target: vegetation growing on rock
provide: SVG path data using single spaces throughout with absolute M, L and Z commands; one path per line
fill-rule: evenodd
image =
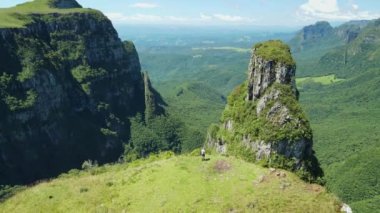
M 11 8 L 0 8 L 0 28 L 23 28 L 30 24 L 34 22 L 34 18 L 37 14 L 41 15 L 46 14 L 61 14 L 84 13 L 89 13 L 96 14 L 102 18 L 101 13 L 95 10 L 82 8 L 75 0 L 34 0 L 34 1 L 23 3 Z M 60 7 L 60 5 L 71 5 L 71 7 Z
M 242 157 L 247 160 L 260 163 L 260 165 L 282 168 L 297 172 L 300 177 L 308 181 L 320 181 L 319 178 L 324 175 L 315 157 L 312 148 L 312 142 L 313 138 L 311 129 L 308 121 L 298 102 L 298 94 L 294 80 L 295 71 L 294 64 L 286 63 L 284 57 L 291 57 L 286 60 L 294 62 L 290 53 L 289 47 L 280 41 L 268 41 L 256 45 L 249 68 L 248 81 L 236 88 L 228 98 L 228 102 L 221 119 L 221 124 L 219 128 L 211 126 L 208 135 L 208 144 L 223 153 L 227 153 Z
M 274 61 L 279 63 L 283 63 L 290 66 L 295 65 L 295 62 L 292 57 L 291 54 L 289 46 L 279 40 L 272 40 L 264 42 L 255 44 L 254 47 L 255 54 L 260 57 L 268 61 Z

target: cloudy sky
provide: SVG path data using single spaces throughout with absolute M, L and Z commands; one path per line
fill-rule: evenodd
M 380 0 L 135 0 L 78 0 L 78 2 L 84 6 L 101 10 L 116 24 L 146 24 L 169 25 L 231 25 L 286 26 L 299 26 L 311 23 L 320 20 L 326 20 L 332 22 L 342 22 L 357 19 L 369 19 L 380 18 Z M 0 0 L 0 7 L 8 7 L 20 3 L 25 2 L 25 0 Z

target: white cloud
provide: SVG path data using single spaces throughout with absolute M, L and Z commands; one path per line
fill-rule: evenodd
M 164 16 L 154 15 L 142 14 L 126 15 L 122 13 L 118 13 L 108 12 L 110 13 L 105 13 L 106 16 L 115 23 L 120 24 L 131 23 L 135 24 L 136 23 L 180 23 L 178 22 L 184 23 L 188 21 L 191 21 L 191 19 L 185 17 L 171 16 Z
M 337 0 L 308 0 L 308 2 L 300 6 L 300 9 L 306 12 L 311 13 L 331 13 L 338 12 L 339 10 Z
M 356 11 L 359 9 L 359 6 L 356 4 L 352 4 L 352 8 L 355 12 Z
M 204 21 L 207 21 L 212 20 L 212 16 L 209 16 L 201 13 L 200 15 L 200 19 Z
M 223 24 L 227 23 L 234 24 L 249 24 L 254 22 L 254 19 L 246 17 L 226 15 L 220 14 L 208 15 L 202 14 L 198 17 L 194 17 L 168 16 L 159 15 L 139 14 L 127 15 L 123 13 L 117 12 L 109 12 L 104 14 L 116 24 L 135 24 L 139 23 L 160 24 L 179 24 L 177 23 L 184 24 Z
M 147 9 L 157 8 L 158 6 L 157 4 L 151 3 L 139 2 L 141 3 L 137 3 L 130 5 L 130 6 L 134 8 Z
M 368 11 L 364 11 L 360 10 L 358 4 L 351 4 L 351 8 L 347 10 L 343 10 L 340 8 L 337 0 L 309 0 L 300 6 L 297 12 L 297 15 L 302 21 L 319 20 L 342 21 L 379 18 L 380 14 L 375 14 Z
M 246 24 L 253 23 L 255 20 L 253 18 L 238 16 L 229 15 L 225 14 L 220 14 L 206 15 L 201 13 L 200 16 L 200 20 L 204 22 L 218 22 L 229 23 L 242 24 Z
M 114 22 L 117 23 L 132 23 L 137 22 L 152 23 L 159 22 L 163 20 L 163 17 L 154 15 L 141 14 L 137 14 L 129 16 L 127 16 L 122 13 L 105 13 L 106 16 Z
M 220 14 L 214 14 L 213 17 L 222 21 L 231 22 L 239 22 L 243 20 L 244 20 L 244 18 L 240 16 L 235 16 Z

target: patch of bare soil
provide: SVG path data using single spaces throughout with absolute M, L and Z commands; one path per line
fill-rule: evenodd
M 231 165 L 228 161 L 223 160 L 219 160 L 215 163 L 214 168 L 214 170 L 219 173 L 222 173 L 230 170 L 232 166 Z

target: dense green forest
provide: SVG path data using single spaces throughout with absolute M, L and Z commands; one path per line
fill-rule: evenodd
M 350 22 L 334 29 L 335 35 L 339 33 L 342 27 L 350 26 L 357 31 L 360 25 L 359 32 L 354 39 L 348 40 L 344 36 L 339 47 L 324 49 L 324 56 L 312 55 L 312 51 L 319 51 L 327 45 L 321 41 L 321 46 L 298 52 L 296 56 L 303 62 L 307 56 L 314 66 L 308 67 L 300 63 L 301 72 L 309 73 L 313 76 L 321 76 L 329 74 L 334 74 L 340 79 L 324 85 L 310 80 L 309 86 L 304 84 L 301 93 L 301 102 L 311 119 L 316 141 L 315 148 L 318 156 L 325 171 L 328 187 L 345 201 L 351 204 L 354 210 L 366 212 L 374 211 L 379 208 L 378 199 L 380 188 L 377 179 L 380 175 L 377 163 L 380 151 L 378 147 L 379 141 L 379 128 L 377 124 L 380 117 L 380 91 L 378 86 L 380 82 L 380 71 L 378 67 L 376 58 L 379 50 L 378 33 L 379 20 L 373 20 L 363 27 L 363 22 Z

